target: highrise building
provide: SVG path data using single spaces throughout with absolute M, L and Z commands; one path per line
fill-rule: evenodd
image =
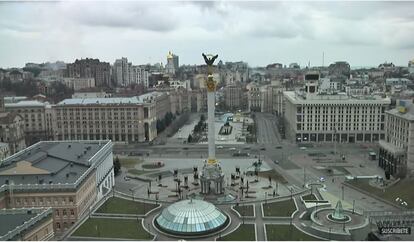
M 118 59 L 114 62 L 112 74 L 114 78 L 114 82 L 115 82 L 117 86 L 128 86 L 130 83 L 130 69 L 131 63 L 128 63 L 128 59 L 124 57 L 120 58 L 122 59 Z
M 100 62 L 99 59 L 93 59 L 87 58 L 85 59 L 77 60 L 73 63 L 67 65 L 66 74 L 67 77 L 78 78 L 95 78 L 95 85 L 99 87 L 107 86 L 111 86 L 110 77 L 110 64 L 105 62 Z

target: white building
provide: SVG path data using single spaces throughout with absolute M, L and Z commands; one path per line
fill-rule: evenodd
M 70 78 L 63 78 L 63 82 L 67 87 L 71 88 L 75 91 L 77 91 L 83 89 L 91 88 L 95 87 L 95 78 L 74 78 L 68 77 Z
M 385 112 L 385 138 L 380 140 L 379 162 L 379 166 L 392 175 L 396 177 L 404 177 L 414 171 L 414 109 L 413 100 L 401 100 L 397 102 L 397 108 Z
M 148 88 L 149 84 L 149 72 L 144 68 L 146 67 L 136 66 L 130 66 L 129 70 L 130 72 L 130 84 L 140 84 L 147 88 Z
M 366 142 L 377 141 L 384 138 L 384 129 L 385 111 L 391 103 L 390 98 L 385 98 L 370 96 L 351 97 L 343 93 L 335 95 L 319 94 L 318 89 L 317 82 L 308 81 L 305 87 L 305 91 L 284 91 L 285 102 L 285 122 L 287 138 L 298 141 L 323 142 Z

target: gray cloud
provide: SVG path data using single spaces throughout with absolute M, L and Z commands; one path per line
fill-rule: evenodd
M 133 62 L 149 62 L 164 61 L 165 54 L 169 49 L 179 53 L 182 63 L 198 63 L 200 50 L 210 49 L 237 60 L 240 50 L 248 49 L 245 60 L 253 64 L 265 64 L 272 59 L 272 54 L 278 59 L 287 61 L 307 63 L 309 59 L 315 58 L 319 60 L 322 50 L 329 50 L 333 59 L 335 52 L 338 59 L 345 59 L 346 55 L 357 64 L 361 61 L 374 63 L 388 55 L 400 58 L 400 63 L 405 63 L 407 59 L 411 59 L 414 47 L 414 2 L 282 2 L 252 1 L 242 2 L 228 1 L 134 2 L 124 1 L 118 2 L 102 1 L 96 2 L 63 1 L 59 2 L 24 2 L 0 3 L 0 66 L 7 66 L 35 59 L 45 60 L 62 59 L 69 61 L 76 58 L 91 56 L 101 58 L 111 62 L 119 56 L 128 56 Z M 361 55 L 370 51 L 370 56 Z M 268 50 L 279 49 L 273 53 Z M 12 50 L 19 49 L 17 54 Z

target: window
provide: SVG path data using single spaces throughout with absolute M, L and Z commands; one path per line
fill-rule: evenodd
M 58 221 L 56 224 L 57 229 L 60 229 L 60 223 Z

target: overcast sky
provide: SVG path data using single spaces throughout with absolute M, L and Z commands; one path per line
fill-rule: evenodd
M 414 58 L 414 2 L 237 2 L 233 1 L 197 2 L 158 2 L 63 1 L 59 2 L 0 2 L 0 67 L 21 67 L 27 62 L 41 62 L 61 60 L 72 63 L 76 58 L 94 57 L 112 63 L 117 58 L 126 57 L 134 64 L 166 62 L 166 54 L 170 50 L 179 56 L 181 64 L 199 64 L 203 62 L 201 52 L 217 53 L 223 61 L 246 61 L 251 66 L 263 66 L 270 63 L 279 62 L 287 65 L 293 62 L 303 65 L 322 65 L 322 53 L 325 52 L 325 65 L 340 60 L 348 61 L 353 66 L 375 66 L 386 61 L 405 66 L 409 60 Z

